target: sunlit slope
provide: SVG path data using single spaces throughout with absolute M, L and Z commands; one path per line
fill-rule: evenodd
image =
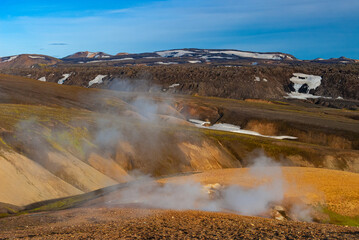
M 82 193 L 84 192 L 64 181 L 47 170 L 47 169 L 22 155 L 15 153 L 3 152 L 0 158 L 0 185 L 1 193 L 0 202 L 11 203 L 20 206 L 33 202 L 50 199 L 51 198 L 58 198 Z
M 341 171 L 315 168 L 301 167 L 281 167 L 284 181 L 285 193 L 285 198 L 291 200 L 299 200 L 309 204 L 317 205 L 318 204 L 328 206 L 330 210 L 337 212 L 344 215 L 355 216 L 359 216 L 359 174 Z M 256 177 L 250 174 L 248 168 L 240 168 L 238 169 L 229 169 L 213 170 L 191 175 L 174 177 L 160 180 L 162 182 L 182 183 L 190 181 L 199 182 L 203 184 L 211 184 L 218 183 L 224 185 L 229 185 L 236 184 L 250 188 L 272 180 L 266 177 L 260 178 Z M 268 171 L 272 171 L 269 167 Z
M 0 169 L 1 189 L 0 202 L 19 205 L 91 191 L 128 180 L 128 172 L 137 169 L 147 174 L 156 175 L 163 175 L 186 171 L 212 169 L 227 167 L 240 167 L 240 163 L 225 149 L 220 146 L 217 142 L 207 138 L 199 132 L 189 133 L 181 128 L 189 125 L 177 111 L 168 104 L 158 104 L 145 100 L 137 100 L 136 96 L 128 103 L 124 101 L 115 92 L 64 86 L 9 76 L 1 76 L 0 81 L 0 137 L 1 165 Z M 148 110 L 156 107 L 155 111 Z

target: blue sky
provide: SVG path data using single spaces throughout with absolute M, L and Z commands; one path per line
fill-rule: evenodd
M 78 51 L 101 51 L 113 54 L 120 52 L 148 52 L 158 50 L 181 48 L 227 48 L 254 51 L 279 51 L 292 54 L 301 59 L 326 58 L 344 56 L 359 59 L 359 0 L 199 0 L 165 0 L 159 1 L 142 0 L 138 1 L 108 0 L 70 0 L 53 1 L 35 0 L 30 1 L 20 0 L 0 0 L 0 57 L 22 53 L 36 53 L 62 57 Z

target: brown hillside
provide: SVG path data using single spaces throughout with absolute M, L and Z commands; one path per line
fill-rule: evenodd
M 62 61 L 56 58 L 44 55 L 32 54 L 22 54 L 20 55 L 0 58 L 0 69 L 5 69 L 24 68 L 28 68 L 38 66 L 49 66 L 54 65 Z

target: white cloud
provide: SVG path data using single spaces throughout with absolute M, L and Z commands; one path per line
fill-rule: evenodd
M 122 9 L 115 9 L 103 12 L 106 14 L 114 14 L 123 13 L 127 13 L 131 11 L 131 9 L 129 8 L 126 8 Z

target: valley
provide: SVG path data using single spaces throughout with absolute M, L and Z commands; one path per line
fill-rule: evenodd
M 256 239 L 294 240 L 299 239 L 348 240 L 359 239 L 359 0 L 325 1 L 249 0 L 195 1 L 159 0 L 117 1 L 113 0 L 11 1 L 4 0 L 0 5 L 0 240 L 31 239 L 154 239 Z
M 0 223 L 0 237 L 16 236 L 55 239 L 59 237 L 96 237 L 111 224 L 124 225 L 111 234 L 131 238 L 148 236 L 150 229 L 156 228 L 173 217 L 180 219 L 169 232 L 154 236 L 192 236 L 187 233 L 173 232 L 184 220 L 190 224 L 200 218 L 205 222 L 215 218 L 217 237 L 230 237 L 232 233 L 228 228 L 238 228 L 241 232 L 248 223 L 282 228 L 279 233 L 254 227 L 252 231 L 264 237 L 291 235 L 296 238 L 325 237 L 328 231 L 334 239 L 352 238 L 357 232 L 357 228 L 333 226 L 333 224 L 358 226 L 359 160 L 359 103 L 357 74 L 359 70 L 357 63 L 344 64 L 332 63 L 319 64 L 312 62 L 294 65 L 285 62 L 296 61 L 294 56 L 280 55 L 244 55 L 255 59 L 259 56 L 280 62 L 238 67 L 192 65 L 182 64 L 163 66 L 97 66 L 85 67 L 68 63 L 64 59 L 51 66 L 28 67 L 27 62 L 20 68 L 2 68 L 0 76 L 0 191 Z M 189 53 L 178 51 L 157 52 L 163 58 L 180 58 Z M 66 59 L 93 58 L 109 59 L 114 56 L 87 53 Z M 200 232 L 187 226 L 193 236 L 200 236 Z M 147 229 L 141 222 L 154 222 Z M 116 214 L 123 214 L 122 218 L 114 220 Z M 137 228 L 146 229 L 136 233 Z

